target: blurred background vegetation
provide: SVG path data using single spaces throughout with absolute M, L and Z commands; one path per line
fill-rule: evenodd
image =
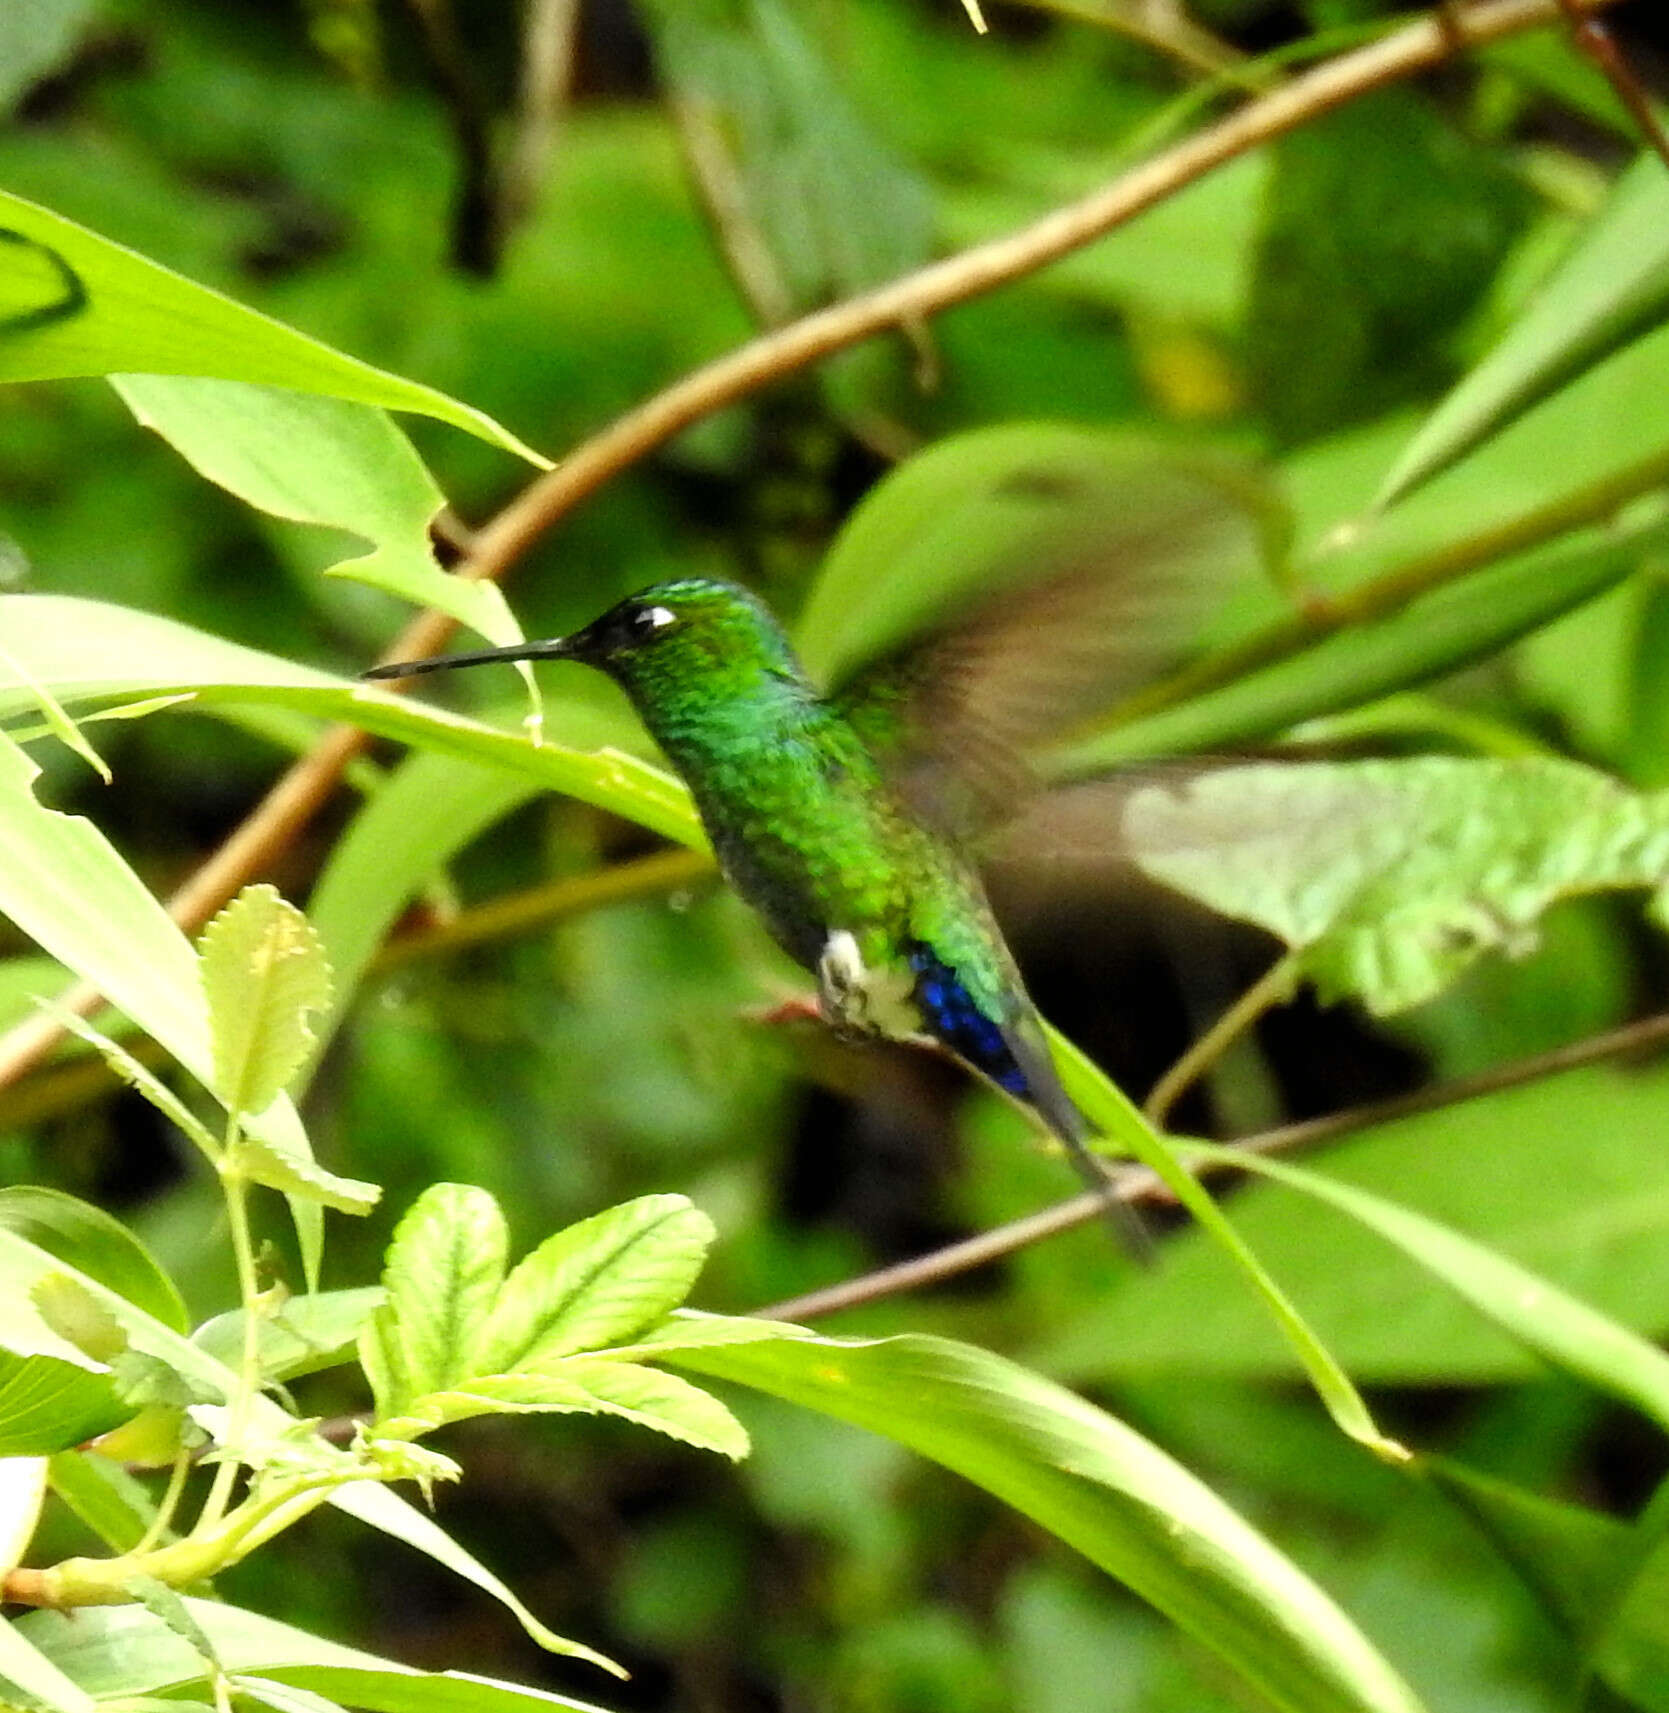
M 916 0 L 450 0 L 66 0 L 0 68 L 0 183 L 362 357 L 469 399 L 552 455 L 754 330 L 1016 225 L 1112 176 L 1183 92 L 1266 82 L 1271 51 L 1314 38 L 1343 46 L 1393 10 L 1372 0 L 1199 0 L 1190 8 L 1076 0 L 994 7 L 982 38 L 957 5 Z M 1509 320 L 1638 143 L 1607 84 L 1556 32 L 1539 31 L 1358 102 L 1221 171 L 1114 236 L 906 337 L 876 341 L 702 424 L 592 498 L 517 568 L 510 596 L 529 635 L 557 633 L 655 578 L 699 572 L 744 579 L 790 615 L 842 517 L 899 457 L 955 431 L 1029 418 L 1139 428 L 1278 461 L 1298 485 L 1372 475 Z M 518 1244 L 633 1193 L 684 1189 L 722 1229 L 699 1305 L 743 1312 L 1025 1211 L 1067 1188 L 1017 1124 L 936 1062 L 761 1026 L 748 1015 L 793 982 L 735 900 L 708 888 L 590 913 L 448 955 L 406 959 L 369 984 L 308 1100 L 311 1133 L 330 1164 L 388 1187 L 379 1213 L 335 1234 L 328 1285 L 366 1282 L 399 1210 L 436 1178 L 484 1184 L 510 1209 Z M 628 1709 L 1155 1713 L 1247 1705 L 1199 1652 L 1059 1544 L 893 1444 L 748 1397 L 756 1455 L 737 1471 L 602 1422 L 481 1423 L 455 1431 L 471 1480 L 440 1511 L 542 1614 L 633 1667 L 609 1704 Z M 1525 1587 L 1442 1498 L 1378 1465 L 1331 1429 L 1218 1255 L 1178 1232 L 1158 1279 L 1134 1278 L 1095 1229 L 834 1326 L 952 1331 L 1079 1385 L 1174 1451 L 1321 1581 L 1444 1713 L 1565 1705 L 1567 1659 Z M 9 389 L 0 400 L 0 583 L 122 602 L 341 671 L 368 663 L 400 622 L 393 598 L 315 574 L 339 548 L 238 505 L 87 381 Z M 1647 1428 L 1569 1381 L 1545 1377 L 1398 1257 L 1306 1203 L 1238 1192 L 1245 1229 L 1397 1431 L 1509 1479 L 1629 1515 L 1669 1466 Z M 1340 1171 L 1530 1259 L 1648 1332 L 1669 1331 L 1669 1181 L 1660 1074 L 1585 1074 L 1353 1138 L 1329 1157 Z M 1565 904 L 1529 958 L 1484 964 L 1448 995 L 1392 1023 L 1301 999 L 1271 1015 L 1178 1115 L 1179 1127 L 1225 1136 L 1397 1092 L 1561 1043 L 1669 1003 L 1669 957 L 1626 902 Z M 1268 962 L 1273 943 L 1153 889 L 1030 902 L 1013 933 L 1039 1005 L 1137 1096 Z M 1607 767 L 1642 788 L 1669 782 L 1669 593 L 1645 575 L 1438 689 L 1430 706 Z M 224 1580 L 245 1604 L 423 1666 L 486 1670 L 596 1696 L 585 1669 L 542 1657 L 486 1598 L 325 1514 Z M 212 1190 L 142 1101 L 49 1072 L 0 1096 L 0 1179 L 59 1185 L 133 1222 L 205 1315 L 230 1297 Z M 47 756 L 53 802 L 94 814 L 160 893 L 191 871 L 259 796 L 283 759 L 266 734 L 187 715 L 109 728 L 110 788 Z M 649 845 L 640 831 L 551 798 L 528 804 L 473 847 L 407 926 L 441 921 Z M 523 478 L 500 453 L 434 423 L 407 426 L 463 521 L 486 519 Z M 1662 87 L 1669 26 L 1640 0 L 1613 15 L 1630 62 Z M 348 791 L 273 876 L 301 899 L 354 805 Z M 1369 742 L 1393 752 L 1431 739 L 1389 719 Z M 320 1381 L 310 1411 L 354 1408 Z

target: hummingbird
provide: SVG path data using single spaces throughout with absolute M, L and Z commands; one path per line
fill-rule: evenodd
M 624 691 L 653 740 L 687 783 L 723 875 L 791 959 L 815 976 L 820 1015 L 841 1035 L 933 1044 L 1032 1113 L 1059 1142 L 1126 1242 L 1143 1253 L 1147 1235 L 1090 1145 L 1091 1127 L 1061 1085 L 1038 1013 L 986 896 L 976 859 L 979 838 L 1032 794 L 1024 743 L 1086 702 L 1150 669 L 1177 627 L 1179 551 L 1139 553 L 1115 575 L 1102 563 L 1060 567 L 900 645 L 826 692 L 811 680 L 773 611 L 749 589 L 716 578 L 686 577 L 649 585 L 566 637 L 380 665 L 361 676 L 388 679 L 499 662 L 568 660 L 602 670 Z

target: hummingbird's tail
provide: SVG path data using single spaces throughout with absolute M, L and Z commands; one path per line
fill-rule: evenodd
M 1085 1118 L 1061 1086 L 1050 1065 L 1048 1074 L 1038 1079 L 1029 1092 L 1030 1102 L 1047 1124 L 1088 1189 L 1101 1199 L 1105 1219 L 1122 1247 L 1141 1264 L 1152 1267 L 1158 1259 L 1154 1234 L 1136 1207 L 1122 1195 L 1119 1180 L 1087 1143 L 1094 1133 Z

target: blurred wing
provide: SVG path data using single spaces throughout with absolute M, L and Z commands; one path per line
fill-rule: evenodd
M 1047 471 L 1009 475 L 1015 505 L 1030 508 L 1026 527 L 1006 530 L 1002 544 L 985 555 L 983 595 L 929 622 L 916 640 L 863 667 L 835 691 L 835 700 L 892 770 L 916 812 L 965 837 L 1015 815 L 1033 791 L 1027 751 L 1126 695 L 1175 660 L 1192 638 L 1209 603 L 1259 562 L 1263 518 L 1249 501 L 1246 474 L 1167 457 L 1085 485 Z

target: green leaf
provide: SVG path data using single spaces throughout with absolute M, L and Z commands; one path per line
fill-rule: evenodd
M 379 1287 L 359 1287 L 291 1297 L 274 1314 L 262 1314 L 258 1322 L 259 1358 L 262 1375 L 267 1379 L 288 1380 L 351 1360 L 358 1335 L 374 1310 L 385 1300 Z M 203 1324 L 191 1335 L 194 1343 L 230 1368 L 240 1360 L 243 1346 L 244 1313 L 241 1309 L 224 1313 Z
M 41 1457 L 69 1449 L 113 1429 L 135 1412 L 118 1394 L 108 1376 L 45 1354 L 22 1356 L 0 1348 L 0 1458 Z
M 1565 384 L 1669 318 L 1669 177 L 1659 156 L 1647 148 L 1620 180 L 1591 226 L 1496 347 L 1465 378 L 1426 421 L 1385 478 L 1374 505 L 1386 508 L 1449 466 Z
M 375 1713 L 530 1713 L 531 1709 L 555 1707 L 597 1713 L 593 1706 L 546 1691 L 463 1673 L 423 1673 L 363 1651 L 337 1644 L 259 1614 L 222 1602 L 186 1597 L 184 1607 L 208 1637 L 227 1671 L 240 1675 L 257 1675 Z M 72 1614 L 39 1610 L 22 1620 L 21 1631 L 48 1662 L 54 1662 L 88 1694 L 102 1702 L 181 1688 L 203 1681 L 202 1662 L 187 1644 L 142 1607 L 89 1608 Z M 90 1713 L 91 1701 L 84 1700 L 77 1713 Z
M 193 375 L 284 388 L 433 416 L 543 467 L 547 462 L 488 416 L 435 390 L 372 367 L 270 319 L 18 196 L 0 192 L 0 382 L 118 374 Z
M 1434 1288 L 1433 1258 L 1341 1202 L 1252 1182 L 1234 1196 L 1235 1225 L 1299 1302 L 1358 1383 L 1396 1386 L 1493 1385 L 1532 1378 L 1543 1370 L 1531 1352 L 1541 1305 L 1578 1294 L 1602 1323 L 1597 1350 L 1613 1348 L 1619 1325 L 1635 1329 L 1627 1348 L 1637 1354 L 1669 1329 L 1669 1259 L 1661 1236 L 1669 1219 L 1669 1161 L 1662 1146 L 1669 1083 L 1661 1074 L 1588 1068 L 1376 1127 L 1329 1149 L 1325 1177 L 1311 1171 L 1303 1187 L 1353 1193 L 1443 1230 L 1443 1244 L 1466 1243 L 1488 1259 L 1485 1268 L 1516 1267 L 1529 1302 L 1523 1331 L 1480 1309 L 1464 1291 Z M 1035 1359 L 1076 1384 L 1141 1376 L 1291 1378 L 1298 1366 L 1204 1234 L 1181 1233 L 1167 1246 L 1163 1277 L 1125 1279 L 1080 1325 L 1059 1330 Z M 1513 1313 L 1511 1275 L 1500 1284 L 1503 1312 Z M 1581 1316 L 1568 1335 L 1581 1346 Z
M 247 886 L 206 925 L 199 942 L 199 955 L 214 1044 L 214 1090 L 234 1114 L 259 1113 L 275 1099 L 306 1057 L 314 1041 L 309 1015 L 329 1008 L 331 993 L 330 973 L 321 944 L 303 914 L 265 883 Z
M 380 1185 L 335 1175 L 311 1160 L 288 1154 L 270 1144 L 242 1137 L 227 1156 L 227 1161 L 250 1181 L 278 1190 L 295 1200 L 311 1201 L 344 1213 L 362 1215 L 374 1208 L 382 1193 Z
M 314 1692 L 257 1676 L 238 1675 L 230 1681 L 234 1692 L 249 1702 L 274 1709 L 274 1713 L 345 1713 L 338 1704 Z
M 1290 1165 L 1204 1144 L 1186 1144 L 1178 1150 L 1185 1156 L 1236 1165 L 1337 1207 L 1400 1248 L 1510 1334 L 1553 1365 L 1636 1407 L 1669 1430 L 1669 1357 L 1641 1337 L 1523 1267 L 1424 1216 L 1356 1188 Z
M 556 1232 L 520 1262 L 504 1282 L 480 1342 L 473 1374 L 505 1374 L 630 1338 L 661 1319 L 683 1301 L 697 1277 L 714 1236 L 712 1223 L 682 1195 L 649 1195 L 617 1206 Z
M 52 1492 L 115 1553 L 128 1552 L 145 1536 L 157 1511 L 147 1487 L 118 1463 L 103 1455 L 68 1449 L 51 1457 L 47 1468 Z
M 252 505 L 281 518 L 351 532 L 375 544 L 371 555 L 334 564 L 329 571 L 446 612 L 498 645 L 519 642 L 523 637 L 499 587 L 493 582 L 465 580 L 445 573 L 435 559 L 428 530 L 446 499 L 409 442 L 383 411 L 335 398 L 213 379 L 160 375 L 115 376 L 112 383 L 139 421 L 159 433 L 205 477 Z
M 662 1322 L 637 1335 L 630 1343 L 598 1352 L 616 1361 L 654 1360 L 672 1351 L 813 1335 L 793 1324 L 751 1317 L 727 1316 L 679 1308 Z
M 676 1366 L 741 1383 L 895 1439 L 984 1486 L 1119 1578 L 1282 1708 L 1327 1713 L 1416 1709 L 1420 1702 L 1348 1619 L 1303 1573 L 1183 1468 L 1119 1421 L 1056 1385 L 990 1353 L 942 1339 L 914 1335 L 868 1342 L 818 1338 L 686 1351 L 667 1357 Z
M 164 1325 L 182 1333 L 190 1323 L 176 1285 L 142 1243 L 125 1226 L 98 1207 L 54 1189 L 30 1186 L 0 1188 L 0 1226 L 17 1234 L 131 1302 Z
M 744 1429 L 716 1398 L 680 1378 L 632 1363 L 578 1355 L 558 1362 L 536 1373 L 490 1374 L 464 1380 L 455 1387 L 415 1399 L 404 1413 L 377 1424 L 377 1432 L 411 1438 L 452 1423 L 488 1414 L 578 1413 L 615 1415 L 689 1444 L 739 1460 L 747 1454 L 749 1441 Z
M 1229 915 L 1256 923 L 1285 941 L 1325 1002 L 1355 996 L 1378 1015 L 1407 1009 L 1438 994 L 1486 951 L 1522 952 L 1533 944 L 1536 919 L 1562 897 L 1605 890 L 1662 886 L 1669 877 L 1669 798 L 1632 793 L 1604 774 L 1565 760 L 1531 757 L 1509 760 L 1422 757 L 1400 760 L 1229 768 L 1133 793 L 1123 828 L 1133 858 L 1146 873 Z
M 4 1696 L 7 1684 L 14 1685 L 30 1699 L 33 1705 L 50 1709 L 55 1713 L 94 1713 L 94 1700 L 4 1618 L 0 1618 L 0 1696 Z
M 1421 1459 L 1420 1471 L 1471 1518 L 1541 1600 L 1562 1629 L 1574 1639 L 1586 1635 L 1612 1606 L 1618 1584 L 1633 1553 L 1631 1527 L 1585 1507 L 1550 1499 L 1445 1458 Z
M 309 916 L 326 949 L 336 982 L 332 1010 L 318 1031 L 323 1041 L 339 1025 L 373 955 L 414 894 L 476 835 L 539 793 L 538 784 L 515 773 L 450 756 L 417 754 L 407 759 L 362 808 L 333 846 L 309 899 Z
M 1616 1572 L 1604 1612 L 1584 1636 L 1584 1657 L 1588 1668 L 1635 1705 L 1659 1713 L 1669 1705 L 1669 1541 L 1669 1488 L 1660 1485 L 1650 1504 L 1628 1534 L 1625 1550 L 1616 1557 Z
M 465 1185 L 437 1184 L 426 1190 L 400 1220 L 386 1255 L 383 1279 L 387 1305 L 374 1318 L 367 1336 L 392 1345 L 398 1356 L 393 1392 L 378 1391 L 379 1415 L 397 1414 L 412 1397 L 443 1391 L 462 1380 L 494 1369 L 482 1360 L 486 1328 L 504 1277 L 509 1237 L 499 1205 L 487 1191 Z

